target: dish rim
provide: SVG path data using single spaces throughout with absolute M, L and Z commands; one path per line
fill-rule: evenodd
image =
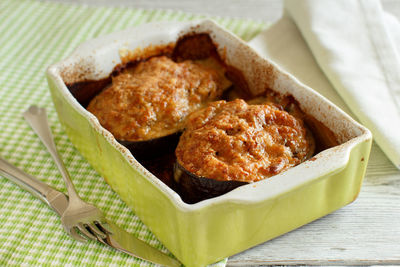
M 109 144 L 119 150 L 132 167 L 139 171 L 141 175 L 160 190 L 174 205 L 178 209 L 183 212 L 196 212 L 215 205 L 221 205 L 227 203 L 240 203 L 244 205 L 256 204 L 283 194 L 303 185 L 317 180 L 328 174 L 333 174 L 343 169 L 348 161 L 353 147 L 362 142 L 372 138 L 371 132 L 352 118 L 330 101 L 309 87 L 301 83 L 297 78 L 285 71 L 274 62 L 266 59 L 259 54 L 245 42 L 210 19 L 183 22 L 156 22 L 143 24 L 126 30 L 120 31 L 85 41 L 80 45 L 66 58 L 50 66 L 47 70 L 47 74 L 54 82 L 60 92 L 73 108 L 81 115 L 86 118 L 92 127 L 100 134 L 104 136 Z M 229 192 L 217 197 L 205 200 L 192 204 L 185 203 L 178 194 L 140 164 L 133 156 L 129 150 L 117 142 L 111 133 L 101 126 L 97 118 L 83 107 L 69 91 L 61 75 L 61 70 L 68 65 L 93 55 L 91 54 L 84 54 L 90 51 L 95 54 L 101 49 L 110 45 L 113 40 L 132 40 L 138 36 L 132 33 L 147 30 L 145 28 L 168 29 L 169 34 L 176 34 L 192 27 L 206 23 L 211 29 L 216 28 L 228 34 L 235 41 L 246 47 L 251 55 L 267 62 L 297 86 L 301 87 L 309 93 L 315 96 L 321 101 L 331 107 L 331 112 L 335 113 L 342 117 L 353 127 L 360 131 L 359 135 L 339 145 L 320 152 L 314 156 L 315 160 L 309 160 L 267 179 L 241 186 Z M 105 77 L 96 77 L 100 79 Z

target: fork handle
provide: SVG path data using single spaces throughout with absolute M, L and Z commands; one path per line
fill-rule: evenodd
M 44 108 L 40 108 L 32 104 L 23 114 L 25 119 L 30 125 L 47 149 L 55 162 L 63 178 L 67 188 L 68 194 L 71 200 L 76 198 L 81 199 L 77 193 L 71 180 L 68 172 L 65 167 L 65 166 L 58 153 L 56 148 L 49 124 L 48 124 L 46 111 Z

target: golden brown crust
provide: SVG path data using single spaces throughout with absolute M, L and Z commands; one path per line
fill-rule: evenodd
M 216 70 L 212 59 L 197 62 L 189 60 L 177 63 L 165 56 L 158 56 L 139 63 L 134 67 L 123 71 L 118 75 L 112 78 L 112 84 L 93 99 L 87 109 L 99 119 L 100 124 L 114 134 L 117 139 L 128 141 L 141 141 L 169 135 L 182 129 L 186 118 L 189 113 L 210 101 L 215 100 L 229 85 L 222 70 Z
M 185 130 L 180 139 L 176 152 L 177 161 L 187 170 L 199 176 L 220 180 L 231 180 L 251 182 L 261 180 L 281 172 L 305 160 L 313 148 L 307 136 L 307 131 L 301 119 L 296 118 L 273 104 L 249 105 L 240 98 L 230 102 L 220 101 L 211 103 L 206 107 L 193 113 L 189 116 Z

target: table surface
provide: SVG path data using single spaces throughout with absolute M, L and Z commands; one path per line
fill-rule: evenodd
M 389 161 L 377 145 L 373 144 L 371 155 L 366 175 L 359 198 L 351 204 L 322 218 L 284 235 L 233 256 L 228 259 L 228 266 L 309 264 L 322 265 L 351 265 L 400 264 L 400 172 Z M 156 8 L 182 10 L 187 12 L 238 18 L 248 18 L 261 21 L 272 22 L 278 19 L 282 13 L 282 0 L 204 0 L 200 1 L 162 0 L 116 0 L 112 1 L 104 0 L 51 0 L 58 2 L 64 2 L 81 3 L 98 6 L 124 6 L 146 8 Z M 383 0 L 383 8 L 400 19 L 400 0 Z

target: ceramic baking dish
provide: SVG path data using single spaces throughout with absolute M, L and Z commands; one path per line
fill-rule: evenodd
M 212 263 L 266 241 L 292 230 L 323 216 L 355 200 L 360 190 L 370 151 L 372 137 L 370 131 L 359 124 L 326 99 L 271 62 L 264 59 L 241 40 L 211 21 L 206 20 L 197 22 L 148 24 L 88 41 L 77 48 L 70 57 L 48 68 L 47 77 L 51 93 L 58 116 L 71 141 L 90 163 L 167 248 L 182 262 L 188 266 L 201 266 Z M 109 76 L 115 66 L 121 62 L 120 51 L 134 51 L 138 48 L 174 42 L 182 35 L 191 32 L 209 34 L 228 64 L 241 70 L 253 93 L 259 93 L 269 87 L 282 94 L 290 94 L 298 101 L 303 111 L 320 121 L 334 133 L 339 145 L 323 151 L 311 159 L 272 178 L 243 186 L 221 196 L 192 204 L 187 204 L 181 200 L 180 196 L 140 165 L 128 150 L 117 142 L 111 133 L 104 129 L 95 117 L 79 104 L 69 91 L 66 84 L 87 80 L 98 80 Z

